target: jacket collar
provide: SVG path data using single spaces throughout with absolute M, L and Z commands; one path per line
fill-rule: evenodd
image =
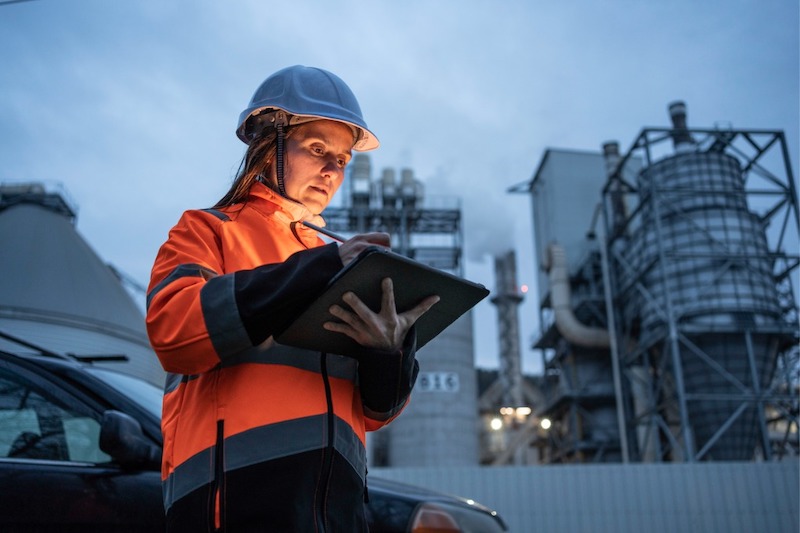
M 305 220 L 323 228 L 326 224 L 321 215 L 316 215 L 311 212 L 302 204 L 281 196 L 262 182 L 255 182 L 250 190 L 250 195 L 253 200 L 260 201 L 265 201 L 275 205 L 274 216 L 279 220 L 286 223 L 287 225 L 295 227 L 295 231 L 305 239 L 316 239 L 317 235 L 315 231 L 297 223 Z

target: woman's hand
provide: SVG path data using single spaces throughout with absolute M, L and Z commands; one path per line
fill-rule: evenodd
M 344 267 L 352 261 L 365 249 L 371 246 L 377 246 L 386 248 L 390 247 L 391 243 L 389 234 L 381 232 L 374 232 L 356 235 L 339 245 L 339 254 Z
M 388 351 L 396 351 L 400 349 L 406 336 L 412 325 L 440 299 L 438 295 L 428 296 L 413 308 L 400 314 L 396 311 L 392 280 L 386 277 L 382 282 L 382 299 L 380 312 L 375 313 L 352 292 L 348 292 L 343 295 L 343 300 L 353 311 L 348 310 L 338 305 L 334 305 L 329 309 L 330 313 L 343 322 L 325 322 L 324 326 L 326 330 L 342 333 L 350 337 L 363 346 Z

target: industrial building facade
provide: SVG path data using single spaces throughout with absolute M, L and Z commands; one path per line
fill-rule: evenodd
M 687 128 L 685 104 L 677 102 L 670 106 L 672 127 L 643 129 L 628 152 L 620 155 L 617 143 L 606 143 L 602 154 L 548 151 L 532 180 L 511 190 L 531 194 L 538 258 L 543 267 L 539 282 L 542 334 L 534 346 L 546 355 L 543 384 L 546 401 L 536 412 L 553 423 L 546 435 L 535 440 L 545 462 L 671 462 L 768 460 L 797 455 L 798 343 L 797 283 L 799 218 L 797 192 L 782 131 Z

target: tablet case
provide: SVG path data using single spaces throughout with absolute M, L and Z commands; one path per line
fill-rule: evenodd
M 286 329 L 275 336 L 276 341 L 282 344 L 336 354 L 358 356 L 369 351 L 344 334 L 325 330 L 322 324 L 328 321 L 338 321 L 328 310 L 334 303 L 347 308 L 341 297 L 346 291 L 352 291 L 373 311 L 379 311 L 382 297 L 381 280 L 389 276 L 393 281 L 396 308 L 398 312 L 403 312 L 413 307 L 426 297 L 435 294 L 440 296 L 440 300 L 416 322 L 418 350 L 489 294 L 485 287 L 379 247 L 370 247 L 364 251 L 333 278 L 320 296 Z

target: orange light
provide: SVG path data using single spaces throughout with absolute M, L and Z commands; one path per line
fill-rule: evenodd
M 411 533 L 457 533 L 461 531 L 457 523 L 453 517 L 443 509 L 429 503 L 426 503 L 421 506 L 416 516 L 411 529 Z

